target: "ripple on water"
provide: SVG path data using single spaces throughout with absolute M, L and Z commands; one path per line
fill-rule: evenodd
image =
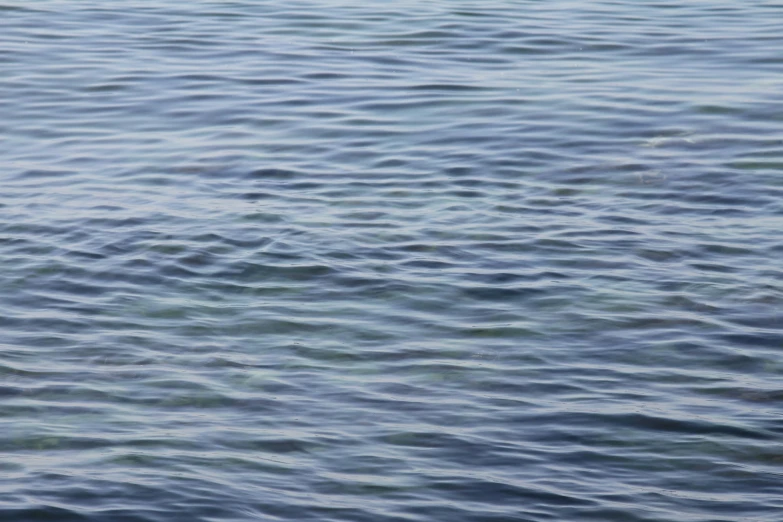
M 253 520 L 428 521 L 670 520 L 771 522 L 779 517 L 781 360 L 780 187 L 782 140 L 779 122 L 779 9 L 771 4 L 598 3 L 400 2 L 390 5 L 305 1 L 281 4 L 136 2 L 120 8 L 87 0 L 64 10 L 49 6 L 0 6 L 4 164 L 0 214 L 3 308 L 0 359 L 0 452 L 0 519 L 109 522 Z

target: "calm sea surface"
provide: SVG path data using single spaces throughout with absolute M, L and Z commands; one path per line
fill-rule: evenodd
M 447 0 L 175 1 L 11 0 L 0 4 L 0 522 L 108 522 L 780 522 L 783 518 L 783 7 L 779 1 Z

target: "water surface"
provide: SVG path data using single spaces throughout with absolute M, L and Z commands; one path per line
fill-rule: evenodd
M 0 519 L 27 522 L 267 521 L 478 522 L 610 521 L 778 522 L 783 508 L 783 336 L 782 313 L 783 143 L 781 6 L 778 2 L 570 1 L 250 1 L 214 2 L 53 0 L 0 5 L 0 263 L 0 418 Z

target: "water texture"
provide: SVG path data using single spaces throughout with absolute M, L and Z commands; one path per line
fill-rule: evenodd
M 779 522 L 783 514 L 783 97 L 783 5 L 776 1 L 372 1 L 146 1 L 48 0 L 0 4 L 0 521 L 123 522 L 335 521 L 340 522 Z

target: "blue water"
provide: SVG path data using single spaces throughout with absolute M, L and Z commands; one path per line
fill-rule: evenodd
M 0 4 L 0 521 L 123 522 L 333 521 L 338 522 L 780 522 L 783 518 L 783 443 L 783 5 L 775 1 L 523 1 L 146 1 L 48 0 Z

